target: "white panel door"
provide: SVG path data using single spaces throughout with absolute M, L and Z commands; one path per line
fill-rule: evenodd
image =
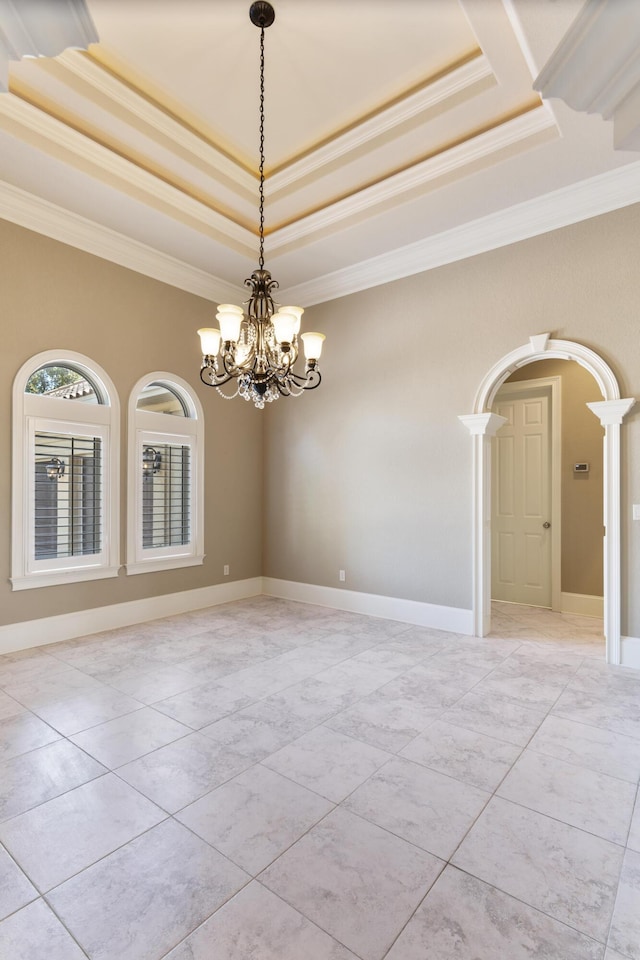
M 492 599 L 551 608 L 551 509 L 550 401 L 547 395 L 514 397 L 506 395 L 494 404 L 494 412 L 508 419 L 493 440 L 492 499 Z

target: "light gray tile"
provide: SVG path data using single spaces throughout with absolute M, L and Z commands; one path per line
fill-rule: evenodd
M 337 803 L 343 799 L 380 767 L 390 759 L 391 754 L 323 726 L 319 726 L 263 760 L 263 764 L 300 784 Z
M 611 948 L 607 948 L 605 952 L 604 960 L 629 960 L 629 958 L 624 956 Z
M 117 774 L 154 802 L 170 813 L 175 812 L 239 773 L 249 765 L 245 757 L 225 745 L 216 743 L 198 733 L 193 733 L 188 736 L 155 751 L 119 768 Z
M 514 672 L 501 672 L 499 668 L 480 681 L 473 692 L 489 697 L 496 696 L 504 700 L 538 709 L 547 710 L 551 709 L 566 685 L 566 680 L 554 680 L 555 671 L 549 665 L 545 672 L 545 679 L 533 676 L 523 675 L 518 675 Z
M 86 960 L 86 956 L 44 901 L 39 899 L 0 923 L 0 957 L 12 960 L 74 960 Z
M 242 890 L 166 957 L 166 960 L 211 960 L 214 956 L 220 960 L 318 960 L 358 960 L 353 954 L 258 882 L 254 881 Z
M 640 960 L 640 853 L 627 849 L 624 859 L 611 927 L 609 942 L 611 947 L 632 960 Z
M 640 791 L 637 796 L 631 823 L 627 844 L 629 847 L 637 852 L 640 852 Z
M 387 955 L 386 960 L 602 960 L 602 945 L 485 883 L 449 866 L 438 879 Z
M 205 736 L 212 739 L 221 748 L 225 747 L 245 758 L 246 766 L 259 761 L 298 738 L 308 727 L 307 723 L 300 724 L 293 719 L 281 718 L 277 720 L 265 719 L 247 714 L 244 710 L 233 714 L 203 728 L 200 732 Z
M 456 848 L 490 798 L 489 793 L 404 759 L 394 758 L 357 789 L 343 804 L 346 808 L 446 861 Z
M 154 704 L 154 709 L 194 729 L 199 729 L 220 719 L 250 704 L 253 698 L 231 687 L 226 687 L 221 683 L 213 682 L 159 701 Z
M 87 694 L 97 693 L 103 690 L 103 686 L 99 681 L 74 667 L 69 667 L 63 671 L 57 671 L 52 674 L 46 674 L 26 680 L 13 681 L 5 687 L 5 692 L 25 706 L 38 712 L 39 707 Z
M 164 666 L 148 672 L 118 671 L 118 675 L 109 675 L 102 678 L 107 684 L 147 705 L 198 686 L 202 681 L 187 673 L 176 666 Z
M 622 847 L 500 798 L 493 798 L 485 809 L 453 857 L 452 862 L 464 870 L 593 938 L 604 942 L 607 935 L 623 853 Z
M 640 776 L 640 740 L 600 728 L 555 716 L 548 716 L 534 736 L 529 745 L 530 749 L 543 754 L 583 766 L 602 774 L 637 783 Z
M 526 749 L 498 790 L 498 795 L 622 845 L 626 843 L 636 791 L 635 785 L 547 756 Z
M 72 744 L 62 740 L 45 746 L 0 764 L 0 821 L 17 815 L 101 775 L 106 772 L 105 768 Z
M 407 701 L 401 695 L 391 698 L 382 691 L 376 691 L 350 708 L 328 720 L 325 726 L 393 753 L 399 751 L 431 722 L 441 715 L 444 709 L 440 706 L 425 706 L 414 701 Z
M 111 773 L 66 793 L 0 825 L 0 839 L 16 860 L 42 892 L 49 890 L 164 819 L 167 814 Z
M 0 721 L 0 762 L 10 759 L 60 739 L 60 734 L 31 713 L 24 712 L 15 716 Z
M 176 816 L 179 820 L 248 872 L 255 875 L 266 867 L 314 824 L 333 808 L 333 804 L 265 767 L 256 765 L 184 809 Z
M 261 882 L 364 960 L 380 960 L 440 872 L 443 863 L 429 854 L 344 810 L 338 809 L 329 815 L 285 853 L 260 876 Z
M 65 736 L 70 736 L 81 731 L 142 708 L 142 703 L 101 684 L 101 689 L 88 691 L 68 699 L 37 705 L 33 707 L 35 713 Z
M 158 960 L 247 882 L 247 875 L 174 820 L 167 820 L 55 889 L 47 896 L 54 910 L 93 960 Z
M 39 897 L 38 892 L 33 886 L 19 867 L 4 849 L 0 846 L 0 921 Z
M 442 720 L 516 745 L 524 746 L 538 728 L 545 716 L 544 712 L 499 698 L 494 695 L 478 694 L 474 691 L 467 694 L 454 706 L 442 715 Z
M 4 687 L 10 684 L 22 681 L 29 681 L 41 677 L 48 677 L 70 670 L 68 665 L 37 648 L 33 648 L 0 657 L 0 687 Z
M 150 708 L 143 708 L 134 712 L 99 725 L 69 737 L 73 742 L 111 769 L 118 767 L 149 753 L 192 732 L 190 728 Z
M 3 720 L 18 716 L 26 713 L 25 707 L 13 698 L 8 695 L 4 692 L 0 690 L 0 720 Z
M 521 748 L 485 735 L 441 721 L 435 721 L 405 747 L 399 755 L 484 790 L 493 791 L 498 786 L 521 752 Z
M 553 708 L 552 714 L 595 726 L 640 739 L 640 693 L 635 684 L 612 681 L 609 686 L 602 680 L 599 685 L 591 689 L 581 689 L 571 684 L 563 693 Z

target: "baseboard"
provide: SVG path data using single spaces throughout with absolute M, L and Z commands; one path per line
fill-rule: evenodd
M 640 638 L 636 637 L 622 637 L 621 638 L 621 666 L 630 667 L 640 669 Z
M 263 593 L 267 595 L 292 600 L 418 625 L 465 635 L 473 635 L 473 616 L 471 610 L 378 595 L 357 592 L 348 590 L 264 577 L 263 582 Z
M 561 612 L 595 618 L 602 619 L 604 614 L 604 604 L 603 597 L 600 596 L 561 592 Z
M 259 595 L 262 591 L 262 577 L 199 588 L 49 617 L 0 626 L 0 654 L 11 652 L 87 635 L 105 630 L 128 626 L 160 618 Z

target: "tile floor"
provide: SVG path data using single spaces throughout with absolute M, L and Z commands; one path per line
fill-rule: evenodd
M 640 960 L 640 672 L 605 666 L 598 621 L 497 604 L 492 638 L 481 640 L 269 598 L 255 599 L 0 657 L 0 957 L 4 960 L 525 960 Z

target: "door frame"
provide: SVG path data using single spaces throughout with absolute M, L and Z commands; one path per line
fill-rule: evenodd
M 521 394 L 532 396 L 543 395 L 549 397 L 551 402 L 550 431 L 550 468 L 551 540 L 551 609 L 557 612 L 561 610 L 561 457 L 562 418 L 561 379 L 558 375 L 502 384 L 506 397 Z M 497 392 L 494 401 L 498 399 Z
M 550 332 L 529 337 L 529 342 L 502 357 L 484 377 L 476 395 L 473 414 L 458 417 L 471 433 L 473 444 L 473 627 L 475 636 L 484 637 L 491 628 L 491 439 L 506 420 L 490 411 L 497 391 L 511 373 L 523 366 L 541 359 L 573 359 L 590 372 L 598 385 L 604 400 L 587 404 L 604 428 L 603 453 L 604 481 L 604 626 L 607 662 L 619 665 L 621 661 L 621 522 L 620 497 L 621 473 L 620 450 L 620 429 L 625 416 L 635 404 L 635 398 L 621 398 L 617 378 L 604 359 L 588 347 L 573 341 L 551 339 Z

